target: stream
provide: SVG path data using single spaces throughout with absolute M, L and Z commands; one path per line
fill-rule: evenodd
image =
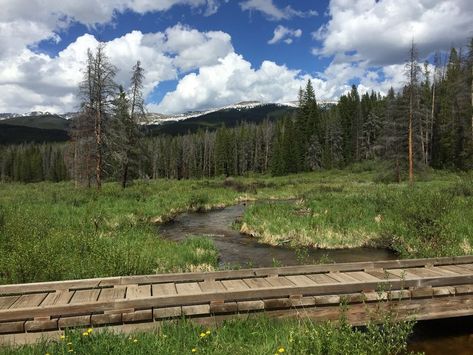
M 257 239 L 243 234 L 232 228 L 233 223 L 242 217 L 247 204 L 239 204 L 225 208 L 203 213 L 185 213 L 178 216 L 171 222 L 158 227 L 159 234 L 164 238 L 175 241 L 181 241 L 191 236 L 202 235 L 210 237 L 214 242 L 219 254 L 219 266 L 263 267 L 280 266 L 285 266 L 323 262 L 349 262 L 391 260 L 398 258 L 391 250 L 375 248 L 363 248 L 324 250 L 309 248 L 303 248 L 299 251 L 285 246 L 274 246 L 258 243 Z M 473 316 L 457 318 L 418 322 L 415 327 L 409 343 L 409 350 L 429 354 L 473 354 Z

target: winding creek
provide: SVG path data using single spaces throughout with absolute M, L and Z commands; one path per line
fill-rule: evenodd
M 261 244 L 254 238 L 240 233 L 232 227 L 233 223 L 242 217 L 246 207 L 244 203 L 218 210 L 202 213 L 185 213 L 176 217 L 172 222 L 159 226 L 158 231 L 162 237 L 176 241 L 180 241 L 193 235 L 203 235 L 208 236 L 214 241 L 219 253 L 219 266 L 265 267 L 279 265 L 287 265 L 308 264 L 322 261 L 335 262 L 346 262 L 369 261 L 396 259 L 397 255 L 388 249 L 365 248 L 326 250 L 304 248 L 302 253 L 288 247 L 280 246 L 272 246 Z M 428 354 L 473 354 L 473 317 L 464 317 L 462 318 L 419 322 L 415 327 L 414 333 L 409 343 L 409 350 L 418 352 L 422 351 Z

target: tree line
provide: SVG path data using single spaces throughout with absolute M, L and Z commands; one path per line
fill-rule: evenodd
M 467 170 L 473 168 L 473 39 L 467 52 L 452 48 L 448 56 L 437 52 L 432 63 L 420 63 L 414 42 L 411 47 L 405 69 L 406 85 L 397 93 L 391 88 L 385 96 L 375 92 L 360 93 L 355 85 L 341 97 L 337 105 L 323 106 L 318 104 L 315 91 L 310 80 L 299 93 L 299 107 L 295 113 L 276 122 L 265 121 L 260 124 L 240 123 L 237 127 L 227 128 L 223 126 L 214 131 L 204 130 L 184 135 L 147 137 L 143 129 L 146 116 L 142 91 L 145 72 L 138 61 L 131 71 L 130 86 L 128 91 L 114 83 L 116 68 L 109 62 L 101 44 L 94 52 L 88 51 L 88 59 L 80 89 L 82 102 L 81 113 L 72 123 L 71 140 L 68 144 L 28 144 L 1 148 L 0 173 L 2 181 L 22 181 L 26 182 L 46 180 L 57 181 L 72 179 L 78 184 L 100 187 L 103 179 L 120 181 L 123 187 L 133 178 L 184 178 L 241 175 L 252 173 L 268 173 L 278 175 L 323 169 L 342 168 L 354 163 L 369 160 L 385 161 L 387 178 L 393 181 L 414 180 L 414 173 L 425 168 Z

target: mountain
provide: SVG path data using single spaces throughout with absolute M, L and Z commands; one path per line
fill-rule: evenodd
M 244 101 L 237 104 L 204 111 L 195 111 L 172 115 L 167 115 L 156 113 L 149 113 L 147 117 L 146 130 L 150 135 L 166 134 L 173 135 L 194 132 L 200 129 L 216 129 L 223 125 L 230 127 L 234 126 L 241 122 L 259 123 L 266 119 L 271 120 L 276 120 L 286 115 L 290 115 L 296 110 L 297 104 L 293 102 L 283 104 L 277 103 L 263 103 L 256 101 Z M 67 130 L 70 124 L 70 119 L 77 113 L 55 114 L 44 112 L 32 112 L 24 114 L 16 114 L 0 113 L 0 144 L 7 144 L 29 142 L 36 142 L 63 141 L 68 140 Z
M 276 120 L 286 115 L 292 114 L 295 110 L 297 106 L 292 103 L 285 104 L 269 103 L 262 103 L 254 101 L 248 101 L 217 109 L 214 109 L 202 112 L 190 112 L 183 114 L 170 116 L 151 114 L 148 123 L 148 127 L 152 135 L 163 134 L 175 135 L 178 134 L 185 134 L 189 132 L 194 132 L 200 129 L 208 129 L 212 130 L 224 125 L 228 127 L 236 126 L 239 122 L 244 122 L 259 123 L 266 119 L 271 120 Z
M 67 130 L 69 126 L 69 120 L 65 118 L 61 115 L 52 114 L 48 113 L 42 113 L 34 112 L 29 115 L 27 114 L 19 115 L 11 117 L 4 117 L 8 114 L 0 114 L 0 116 L 4 115 L 2 120 L 0 120 L 0 125 L 8 125 L 21 126 L 33 128 L 46 129 Z

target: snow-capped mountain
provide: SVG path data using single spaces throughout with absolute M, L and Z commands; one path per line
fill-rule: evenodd
M 156 113 L 149 113 L 148 116 L 147 124 L 159 125 L 165 123 L 176 122 L 198 117 L 221 111 L 236 110 L 240 111 L 252 109 L 257 107 L 261 107 L 265 106 L 272 105 L 283 108 L 287 107 L 291 108 L 295 108 L 298 106 L 297 102 L 279 103 L 265 103 L 258 101 L 243 101 L 238 103 L 218 108 L 209 109 L 204 111 L 192 111 L 184 113 L 171 115 L 167 115 Z

